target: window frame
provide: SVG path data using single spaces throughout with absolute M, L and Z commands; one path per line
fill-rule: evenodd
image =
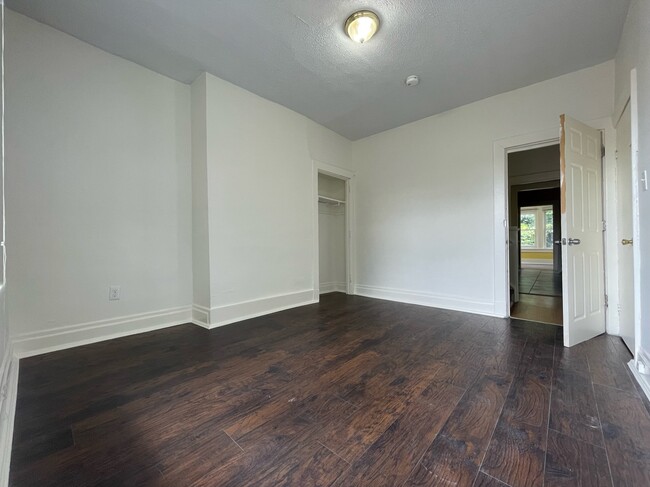
M 545 247 L 546 238 L 546 225 L 545 212 L 549 210 L 553 211 L 553 205 L 541 205 L 543 206 L 524 207 L 520 207 L 519 212 L 519 222 L 520 244 L 521 251 L 530 252 L 544 252 L 553 251 L 553 244 L 549 247 Z M 531 247 L 526 247 L 521 244 L 521 214 L 535 214 L 535 246 Z

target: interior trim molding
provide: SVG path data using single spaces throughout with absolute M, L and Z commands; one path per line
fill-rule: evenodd
M 354 172 L 316 160 L 312 160 L 312 199 L 313 203 L 312 224 L 313 243 L 312 252 L 312 297 L 311 302 L 318 302 L 319 298 L 320 279 L 319 248 L 319 209 L 318 194 L 318 177 L 319 173 L 345 180 L 346 184 L 345 221 L 345 232 L 346 282 L 346 292 L 351 293 L 356 283 L 356 260 L 357 256 L 356 247 L 356 177 Z
M 192 312 L 192 323 L 198 326 L 208 329 L 210 328 L 210 308 L 197 304 L 193 304 L 191 314 Z
M 509 316 L 510 289 L 509 268 L 508 270 L 509 254 L 508 243 L 509 239 L 508 216 L 508 194 L 510 183 L 507 172 L 507 160 L 510 153 L 552 145 L 559 143 L 559 125 L 535 133 L 511 136 L 493 141 L 494 217 L 494 304 L 500 308 L 494 310 L 498 316 Z
M 313 289 L 309 289 L 301 291 L 277 295 L 225 305 L 209 308 L 195 304 L 192 308 L 192 322 L 197 325 L 209 329 L 211 329 L 241 321 L 301 306 L 317 303 L 319 300 L 314 298 L 315 293 Z
M 494 303 L 490 302 L 476 301 L 469 300 L 462 297 L 419 292 L 407 290 L 363 285 L 356 285 L 356 294 L 363 296 L 425 306 L 497 317 L 503 317 L 496 313 Z
M 12 346 L 9 345 L 3 358 L 2 364 L 0 364 L 0 486 L 4 486 L 8 485 L 14 423 L 17 395 L 19 361 L 13 352 Z
M 328 282 L 326 283 L 321 283 L 319 287 L 319 294 L 323 294 L 333 292 L 347 292 L 347 288 L 345 282 Z
M 188 306 L 179 307 L 112 318 L 34 332 L 21 334 L 13 336 L 13 342 L 15 353 L 18 358 L 23 358 L 126 336 L 192 322 L 192 308 Z
M 646 373 L 641 373 L 638 368 L 637 362 L 642 362 L 646 368 L 646 372 L 650 370 L 650 355 L 640 348 L 638 351 L 638 357 L 636 361 L 633 359 L 628 362 L 628 366 L 630 369 L 635 379 L 639 384 L 649 401 L 650 399 L 650 376 Z

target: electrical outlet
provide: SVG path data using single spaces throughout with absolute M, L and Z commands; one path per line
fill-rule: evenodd
M 114 300 L 120 300 L 120 286 L 110 286 L 109 289 L 109 300 L 113 301 Z

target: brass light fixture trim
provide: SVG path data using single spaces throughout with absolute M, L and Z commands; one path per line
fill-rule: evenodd
M 360 10 L 350 15 L 347 19 L 344 26 L 345 33 L 354 41 L 360 43 L 364 43 L 370 40 L 379 29 L 380 20 L 376 13 L 369 10 Z

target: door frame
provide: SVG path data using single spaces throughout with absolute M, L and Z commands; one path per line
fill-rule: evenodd
M 508 245 L 509 234 L 508 227 L 509 204 L 508 197 L 508 154 L 558 144 L 560 140 L 559 115 L 558 113 L 558 123 L 553 127 L 537 132 L 498 139 L 493 142 L 494 184 L 494 257 L 494 315 L 506 318 L 510 317 L 510 302 L 509 291 L 510 277 Z M 605 258 L 604 278 L 605 286 L 605 293 L 609 295 L 611 282 L 610 276 L 614 276 L 616 293 L 618 292 L 617 279 L 617 266 L 610 265 L 611 260 L 616 265 L 616 259 L 611 258 L 612 243 L 604 238 Z M 614 132 L 610 118 L 586 121 L 586 123 L 604 132 L 603 142 L 607 146 L 612 146 Z M 602 188 L 603 197 L 604 217 L 608 223 L 608 231 L 611 215 L 604 213 L 612 193 L 607 183 L 607 170 L 611 164 L 610 158 L 612 155 L 606 152 L 604 160 Z M 612 315 L 612 301 L 610 295 L 609 306 L 606 311 L 606 330 L 610 331 L 610 322 Z M 616 294 L 616 305 L 618 300 Z
M 506 318 L 510 317 L 510 291 L 509 240 L 509 196 L 508 173 L 508 154 L 559 144 L 559 128 L 554 128 L 532 134 L 511 137 L 494 141 L 494 204 L 495 224 L 494 229 L 495 263 L 494 272 L 495 276 L 494 291 L 495 314 Z
M 345 184 L 346 199 L 345 206 L 345 233 L 346 273 L 346 294 L 356 294 L 356 264 L 355 211 L 356 181 L 356 176 L 354 172 L 337 166 L 319 161 L 313 159 L 312 170 L 313 188 L 312 192 L 313 212 L 313 294 L 313 301 L 318 302 L 320 298 L 319 230 L 318 175 L 323 174 L 343 180 Z
M 639 188 L 639 167 L 638 154 L 639 146 L 638 113 L 637 71 L 634 67 L 630 73 L 630 91 L 616 110 L 613 117 L 615 127 L 617 127 L 626 107 L 630 106 L 630 123 L 631 145 L 630 149 L 632 181 L 632 205 L 633 251 L 634 319 L 634 334 L 635 350 L 631 350 L 635 364 L 640 359 L 641 317 L 641 275 L 639 263 L 641 262 L 640 255 Z M 617 241 L 619 236 L 617 232 Z

